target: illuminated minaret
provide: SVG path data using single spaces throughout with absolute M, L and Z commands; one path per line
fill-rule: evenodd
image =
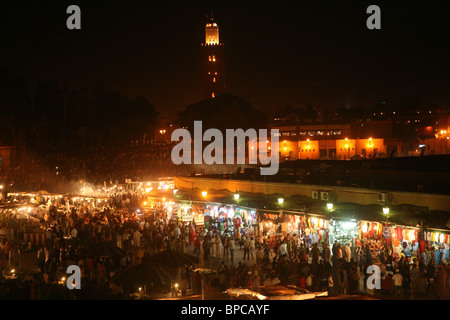
M 212 13 L 208 18 L 205 28 L 205 43 L 202 44 L 201 61 L 203 88 L 203 93 L 204 99 L 214 98 L 225 92 L 225 72 L 224 49 L 224 44 L 219 42 L 219 28 L 212 15 Z

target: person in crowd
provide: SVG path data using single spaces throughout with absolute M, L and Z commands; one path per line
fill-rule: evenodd
M 250 237 L 249 242 L 249 251 L 251 259 L 254 260 L 255 258 L 255 252 L 256 244 L 255 239 L 254 237 Z
M 449 298 L 450 291 L 449 284 L 450 284 L 449 279 L 449 275 L 447 271 L 442 264 L 438 266 L 437 279 L 437 283 L 439 287 L 439 299 L 444 300 L 450 299 Z
M 248 237 L 244 236 L 243 235 L 242 241 L 243 239 L 243 244 L 244 254 L 243 259 L 245 260 L 249 260 L 250 258 L 250 239 Z
M 228 259 L 230 253 L 229 246 L 229 236 L 227 233 L 223 238 L 223 259 Z
M 235 240 L 233 236 L 231 236 L 229 240 L 229 244 L 230 258 L 231 262 L 234 262 L 234 258 L 235 244 Z
M 352 259 L 352 252 L 351 248 L 350 243 L 347 243 L 344 250 L 345 254 L 345 261 L 348 263 L 350 263 Z
M 319 262 L 320 250 L 317 244 L 318 243 L 314 243 L 312 249 L 311 248 L 312 262 L 314 264 L 318 264 Z
M 397 270 L 396 268 L 395 273 L 392 277 L 393 284 L 394 288 L 394 292 L 396 297 L 401 298 L 403 297 L 403 277 L 398 268 Z
M 420 276 L 420 272 L 419 265 L 418 261 L 414 261 L 414 262 L 412 265 L 410 273 L 411 279 L 411 286 L 410 284 L 411 290 L 411 296 L 414 297 L 418 291 L 418 284 Z
M 326 243 L 324 243 L 323 246 L 323 255 L 325 263 L 331 264 L 331 251 L 328 244 Z

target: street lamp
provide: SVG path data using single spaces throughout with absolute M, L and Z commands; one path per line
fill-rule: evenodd
M 389 214 L 390 208 L 388 207 L 383 207 L 383 209 L 382 209 L 384 214 L 386 215 Z
M 206 198 L 207 194 L 207 191 L 202 191 L 202 196 Z
M 333 203 L 327 203 L 327 208 L 330 212 L 333 208 Z
M 278 197 L 278 204 L 282 205 L 284 202 L 284 198 L 280 197 L 279 199 Z
M 240 199 L 239 198 L 240 196 L 238 192 L 237 191 L 234 195 L 234 198 L 236 201 Z

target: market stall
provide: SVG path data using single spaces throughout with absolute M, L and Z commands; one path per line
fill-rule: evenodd
M 225 233 L 235 235 L 238 233 L 241 235 L 254 235 L 257 224 L 257 219 L 256 210 L 243 207 L 218 204 L 207 204 L 204 212 L 205 228 L 208 230 L 215 230 L 221 235 Z
M 305 215 L 300 218 L 300 235 L 303 239 L 304 246 L 310 247 L 314 244 L 319 244 L 328 243 L 330 238 L 329 221 L 323 217 L 311 215 Z
M 434 256 L 436 265 L 440 263 L 445 262 L 449 259 L 449 254 L 450 236 L 448 232 L 434 229 L 424 229 L 405 226 L 394 225 L 390 226 L 385 226 L 382 233 L 387 244 L 391 246 L 393 258 L 398 259 L 404 256 L 405 257 L 413 259 L 417 257 L 424 258 L 424 262 L 428 264 L 432 256 Z
M 172 210 L 172 216 L 176 216 L 179 224 L 183 224 L 190 225 L 194 226 L 195 233 L 198 234 L 205 226 L 205 205 L 201 203 L 197 203 L 190 201 L 175 203 Z M 206 219 L 206 222 L 209 223 L 209 219 Z
M 259 232 L 265 240 L 270 249 L 274 248 L 278 237 L 282 235 L 281 230 L 281 224 L 279 223 L 280 211 L 258 211 L 258 215 L 260 216 L 259 227 Z
M 356 239 L 359 239 L 358 224 L 356 220 L 352 219 L 334 219 L 330 221 L 329 232 L 330 230 L 330 237 L 329 239 L 332 244 L 336 241 L 341 244 L 351 243 L 352 249 L 355 245 Z
M 270 247 L 272 248 L 278 238 L 289 236 L 299 236 L 302 240 L 304 246 L 308 247 L 315 243 L 321 243 L 328 242 L 329 237 L 328 224 L 328 220 L 324 219 L 323 217 L 313 216 L 296 212 L 282 211 L 260 211 L 261 220 L 259 224 L 259 228 L 261 235 L 265 237 Z

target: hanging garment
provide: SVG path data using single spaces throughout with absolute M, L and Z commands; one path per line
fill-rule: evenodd
M 319 237 L 317 231 L 315 231 L 311 233 L 311 243 L 317 243 L 319 241 Z
M 237 229 L 241 226 L 241 220 L 238 216 L 238 218 L 236 218 L 234 222 L 235 226 L 236 230 Z
M 310 228 L 305 228 L 304 231 L 306 237 L 309 237 L 310 236 L 310 232 L 311 232 Z
M 436 232 L 432 233 L 432 238 L 433 240 L 431 241 L 438 242 L 438 233 L 434 233 Z
M 319 219 L 319 228 L 323 228 L 324 225 L 323 220 L 324 219 Z
M 396 230 L 396 238 L 400 240 L 403 239 L 402 234 L 402 229 L 399 227 L 397 227 Z
M 367 229 L 369 229 L 368 233 L 370 238 L 372 238 L 374 234 L 374 224 L 373 221 L 370 225 L 369 223 L 369 228 Z
M 324 236 L 325 232 L 322 228 L 321 231 L 320 229 L 318 233 L 319 235 L 319 242 L 324 242 Z
M 421 253 L 425 252 L 426 240 L 420 240 L 419 245 L 419 249 Z
M 391 237 L 391 228 L 387 226 L 383 227 L 383 237 L 386 238 L 386 239 Z
M 398 237 L 397 239 L 396 237 L 393 241 L 394 247 L 398 247 L 400 245 Z
M 389 227 L 383 227 L 383 237 L 386 238 L 386 239 L 391 237 L 391 228 Z

